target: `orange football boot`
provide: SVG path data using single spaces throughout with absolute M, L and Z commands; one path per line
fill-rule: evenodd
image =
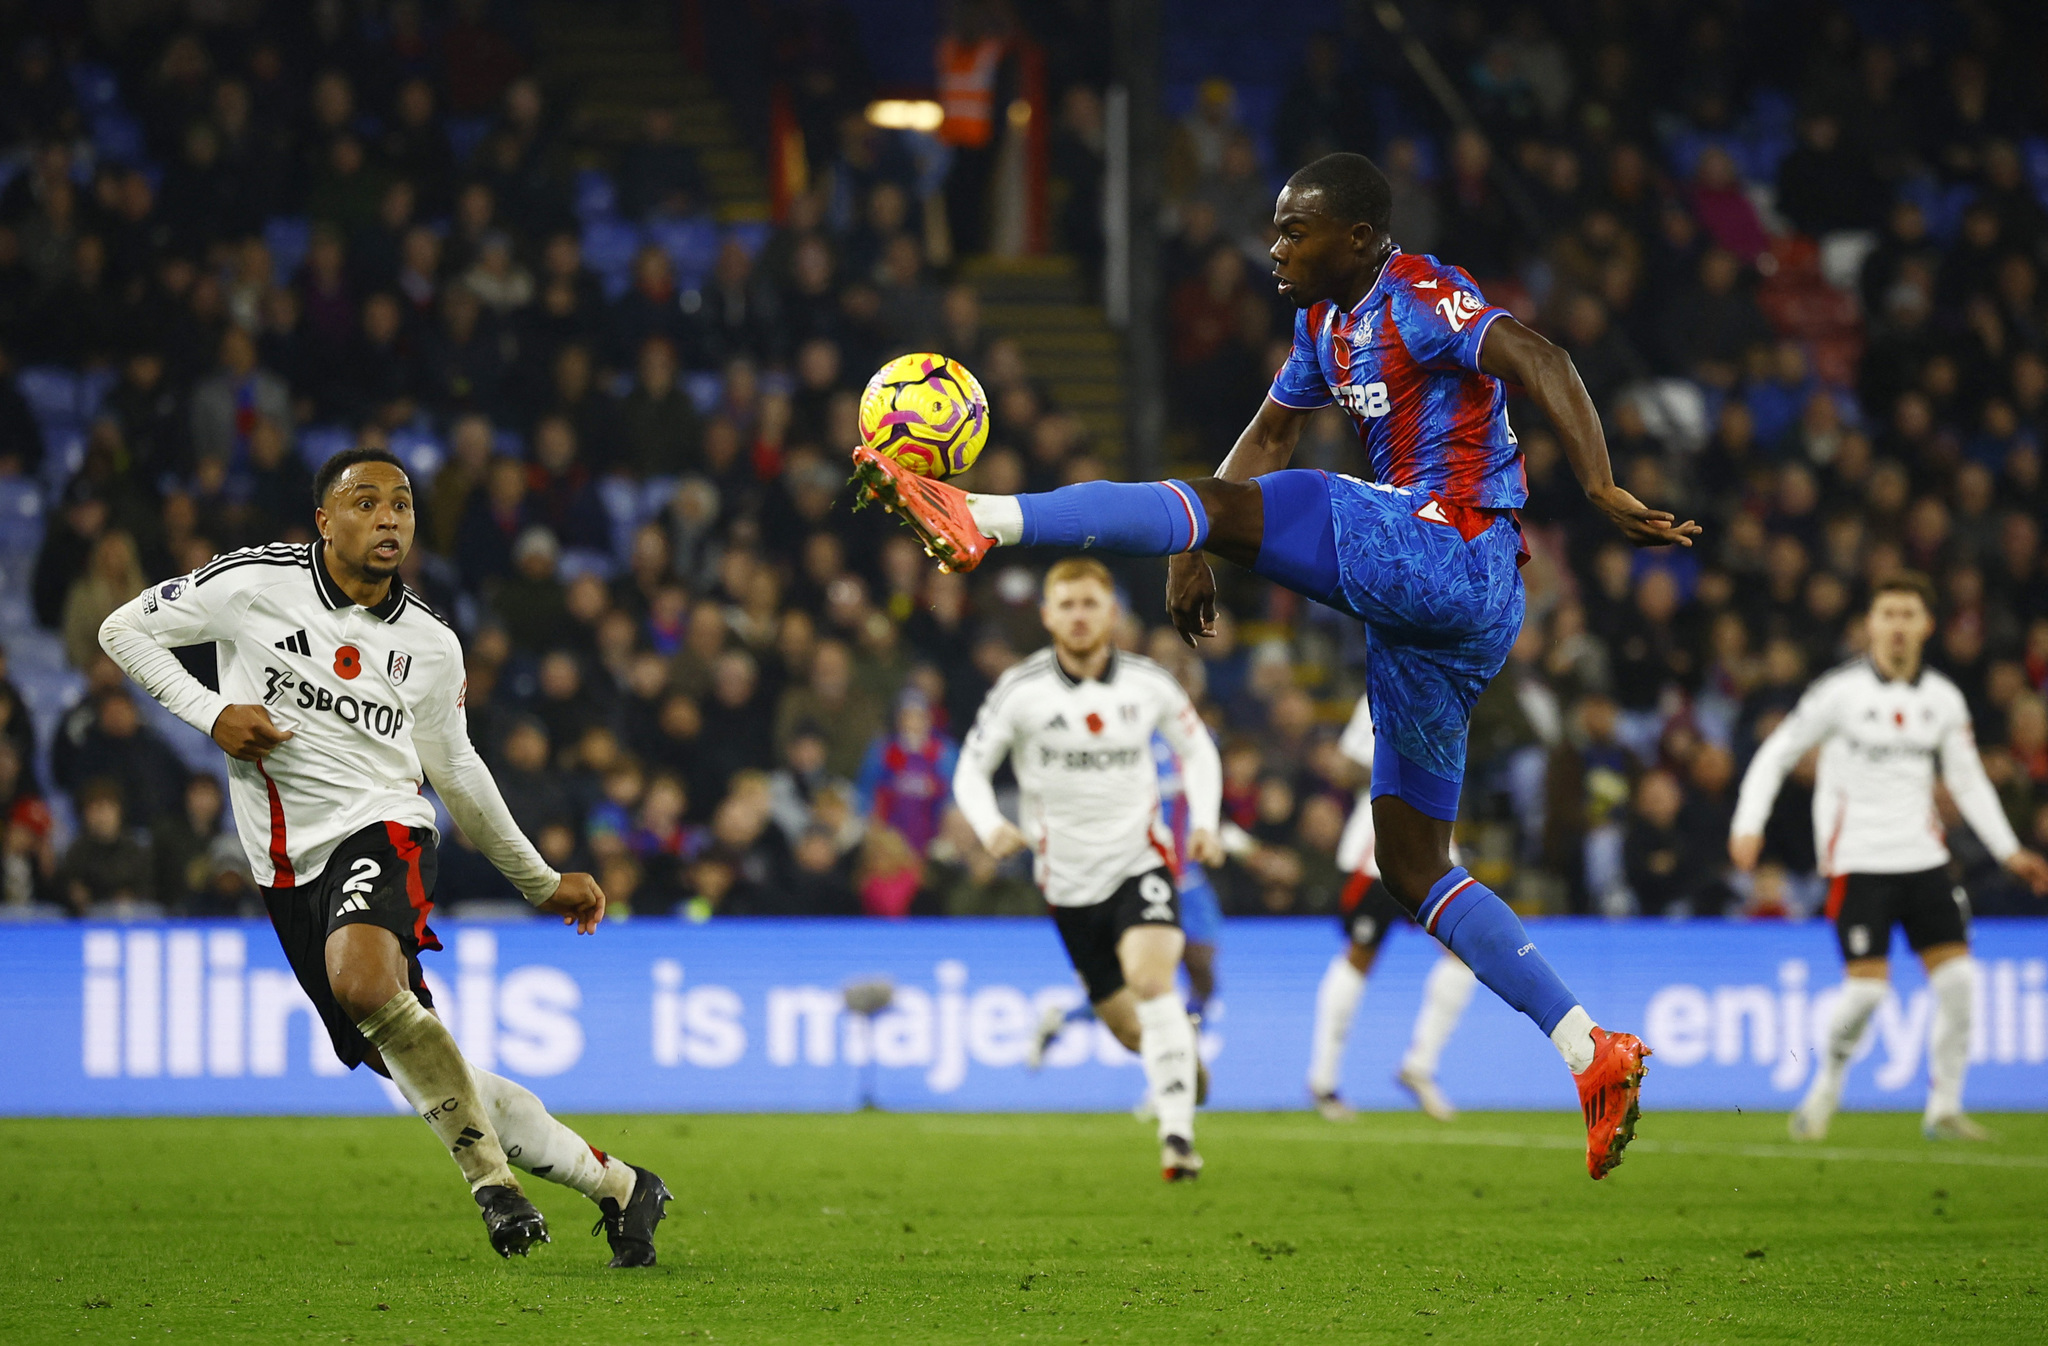
M 966 493 L 946 484 L 912 472 L 895 461 L 864 446 L 853 449 L 853 481 L 859 489 L 862 503 L 873 501 L 900 518 L 918 536 L 926 551 L 945 571 L 961 573 L 972 570 L 996 544 L 977 528 L 968 507 Z
M 1640 1114 L 1639 1093 L 1646 1070 L 1645 1059 L 1653 1053 L 1634 1034 L 1609 1032 L 1596 1026 L 1591 1031 L 1595 1049 L 1592 1065 L 1575 1077 L 1588 1132 L 1587 1161 L 1590 1176 L 1598 1181 L 1621 1162 L 1624 1149 L 1634 1137 L 1635 1126 Z

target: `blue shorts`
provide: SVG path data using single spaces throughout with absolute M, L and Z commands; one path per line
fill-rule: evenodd
M 1432 500 L 1427 492 L 1379 486 L 1346 476 L 1311 470 L 1288 470 L 1256 478 L 1264 498 L 1265 533 L 1255 572 L 1364 621 L 1369 637 L 1367 688 L 1377 736 L 1371 795 L 1393 794 L 1432 817 L 1455 820 L 1463 776 L 1470 713 L 1480 694 L 1504 664 L 1522 625 L 1525 601 L 1519 566 L 1522 539 L 1506 513 L 1469 542 L 1454 525 L 1417 516 Z
M 1182 865 L 1177 883 L 1180 905 L 1181 927 L 1188 942 L 1214 945 L 1219 944 L 1223 920 L 1218 896 L 1202 865 L 1189 861 Z

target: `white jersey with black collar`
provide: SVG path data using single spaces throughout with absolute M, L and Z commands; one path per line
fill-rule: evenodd
M 148 588 L 107 618 L 100 631 L 101 646 L 128 674 L 179 717 L 209 736 L 220 713 L 233 704 L 263 704 L 279 727 L 294 734 L 261 764 L 229 759 L 229 781 L 238 832 L 259 885 L 290 888 L 318 877 L 338 842 L 378 821 L 433 828 L 436 814 L 420 790 L 430 778 L 457 823 L 532 902 L 551 897 L 560 879 L 518 830 L 467 734 L 463 656 L 455 633 L 398 579 L 376 608 L 359 607 L 334 581 L 323 563 L 324 541 L 308 545 L 279 544 L 227 553 L 192 573 Z M 219 692 L 208 688 L 187 672 L 170 650 L 209 641 L 218 652 Z
M 1005 672 L 987 696 L 959 756 L 953 792 L 961 813 L 985 843 L 1003 822 L 990 781 L 1006 755 L 1021 786 L 1019 827 L 1034 853 L 1036 880 L 1052 906 L 1090 906 L 1106 900 L 1125 879 L 1173 862 L 1173 839 L 1161 815 L 1152 737 L 1156 729 L 1180 759 L 1192 830 L 1217 830 L 1221 798 L 1221 765 L 1215 746 L 1184 690 L 1163 667 L 1141 656 L 1114 651 L 1100 679 L 1075 679 L 1047 647 Z
M 1830 671 L 1812 683 L 1788 717 L 1761 744 L 1743 779 L 1731 828 L 1733 835 L 1761 835 L 1784 777 L 1808 749 L 1820 745 L 1813 805 L 1817 862 L 1823 875 L 1910 873 L 1937 868 L 1949 860 L 1944 828 L 1934 802 L 1936 767 L 1963 817 L 1996 859 L 2004 861 L 2020 848 L 1976 749 L 1967 702 L 1953 682 L 1937 671 L 1924 668 L 1911 680 L 1888 680 L 1868 658 L 1860 658 Z

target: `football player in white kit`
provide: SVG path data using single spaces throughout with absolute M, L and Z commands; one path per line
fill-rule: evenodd
M 1375 837 L 1368 791 L 1362 789 L 1339 842 L 1336 862 L 1350 876 L 1340 899 L 1340 916 L 1347 938 L 1347 948 L 1332 958 L 1317 989 L 1308 1085 L 1317 1112 L 1329 1121 L 1348 1121 L 1356 1114 L 1339 1094 L 1342 1059 L 1349 1032 L 1380 949 L 1393 929 L 1414 922 L 1383 887 L 1374 855 Z M 1436 1085 L 1436 1070 L 1443 1049 L 1471 1000 L 1477 979 L 1464 963 L 1446 948 L 1425 979 L 1423 998 L 1396 1079 L 1430 1118 L 1448 1122 L 1457 1111 Z M 1361 694 L 1338 746 L 1344 756 L 1370 773 L 1375 737 L 1367 698 Z M 1457 863 L 1455 842 L 1451 858 Z
M 314 477 L 317 543 L 252 548 L 225 554 L 190 574 L 147 589 L 105 619 L 100 645 L 136 682 L 227 752 L 237 829 L 288 959 L 345 1065 L 365 1064 L 391 1079 L 453 1157 L 481 1210 L 493 1249 L 508 1257 L 549 1239 L 544 1219 L 523 1193 L 511 1167 L 581 1191 L 598 1205 L 615 1267 L 655 1265 L 653 1236 L 670 1195 L 659 1176 L 600 1152 L 550 1115 L 528 1089 L 467 1062 L 432 1008 L 418 954 L 442 947 L 431 929 L 437 851 L 434 809 L 420 791 L 429 779 L 464 832 L 535 906 L 590 934 L 605 915 L 605 895 L 590 874 L 554 872 L 519 830 L 467 733 L 463 654 L 456 634 L 397 577 L 416 531 L 412 485 L 398 458 L 383 449 L 351 449 L 331 457 Z M 212 642 L 219 653 L 219 692 L 185 671 L 173 648 Z
M 1821 676 L 1757 750 L 1742 783 L 1731 827 L 1729 854 L 1739 870 L 1753 870 L 1761 852 L 1763 830 L 1782 780 L 1806 751 L 1820 744 L 1813 808 L 1820 868 L 1829 880 L 1826 914 L 1834 921 L 1847 973 L 1832 1016 L 1825 1056 L 1788 1128 L 1795 1140 L 1822 1140 L 1836 1109 L 1851 1058 L 1871 1016 L 1888 993 L 1888 949 L 1894 924 L 1903 925 L 1909 946 L 1922 959 L 1934 998 L 1923 1131 L 1930 1139 L 1989 1139 L 1989 1134 L 1962 1111 L 1976 973 L 1968 946 L 1968 896 L 1948 876 L 1949 853 L 1934 798 L 1935 766 L 1959 810 L 1992 855 L 2040 894 L 2048 893 L 2048 860 L 2020 846 L 1978 758 L 1966 701 L 1954 682 L 1922 664 L 1922 648 L 1934 629 L 1932 584 L 1922 575 L 1905 571 L 1877 585 L 1867 614 L 1868 654 Z
M 955 801 L 987 850 L 999 859 L 1027 848 L 1066 950 L 1103 1025 L 1142 1059 L 1162 1145 L 1162 1174 L 1169 1181 L 1195 1178 L 1203 1164 L 1192 1143 L 1199 1068 L 1196 1032 L 1175 985 L 1185 941 L 1180 922 L 1173 842 L 1161 814 L 1152 738 L 1157 730 L 1180 758 L 1190 817 L 1187 856 L 1206 865 L 1220 863 L 1221 766 L 1210 736 L 1178 681 L 1153 661 L 1114 648 L 1118 604 L 1108 569 L 1091 558 L 1070 557 L 1053 564 L 1045 579 L 1041 617 L 1053 643 L 1007 671 L 990 691 L 961 750 L 954 782 Z M 1007 756 L 1020 786 L 1020 821 L 1013 825 L 999 810 L 990 779 Z

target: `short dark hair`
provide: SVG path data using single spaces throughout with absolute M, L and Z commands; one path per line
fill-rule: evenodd
M 1316 191 L 1321 194 L 1324 212 L 1343 223 L 1362 221 L 1382 235 L 1388 231 L 1392 206 L 1391 187 L 1385 175 L 1372 160 L 1362 154 L 1341 152 L 1324 155 L 1298 170 L 1288 179 L 1287 186 L 1298 192 Z
M 313 485 L 313 497 L 316 507 L 324 507 L 326 498 L 338 478 L 349 468 L 364 463 L 385 463 L 406 471 L 404 463 L 388 449 L 371 446 L 357 446 L 335 453 L 322 464 L 315 475 Z
M 1930 614 L 1936 612 L 1936 589 L 1931 579 L 1924 573 L 1916 570 L 1902 569 L 1892 573 L 1872 586 L 1871 607 L 1886 593 L 1905 593 L 1919 597 Z

